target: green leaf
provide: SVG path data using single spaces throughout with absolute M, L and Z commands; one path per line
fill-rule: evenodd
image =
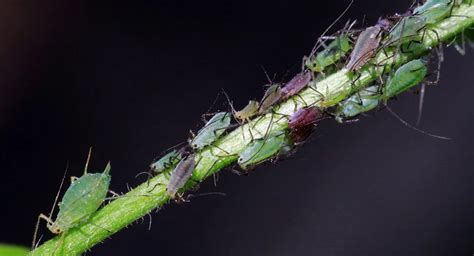
M 0 256 L 26 256 L 29 252 L 29 248 L 28 248 L 21 246 L 4 244 L 0 244 Z

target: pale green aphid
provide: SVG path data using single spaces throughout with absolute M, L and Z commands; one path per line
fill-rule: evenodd
M 332 41 L 325 49 L 320 52 L 314 57 L 312 57 L 306 61 L 306 66 L 314 72 L 323 72 L 325 68 L 334 64 L 335 64 L 343 57 L 352 49 L 352 45 L 349 37 L 347 34 L 343 34 Z
M 385 45 L 400 44 L 411 41 L 416 41 L 421 39 L 420 31 L 426 27 L 426 17 L 422 16 L 409 16 L 403 18 L 394 26 L 385 40 L 383 44 Z
M 239 154 L 238 163 L 242 169 L 247 170 L 253 167 L 258 164 L 270 159 L 279 154 L 289 152 L 291 149 L 291 145 L 289 141 L 288 136 L 284 133 L 278 133 L 276 134 L 271 134 L 267 137 L 262 138 L 254 140 L 248 144 L 244 150 Z
M 36 234 L 39 222 L 42 218 L 47 221 L 47 228 L 54 234 L 64 234 L 69 230 L 83 223 L 86 223 L 91 216 L 103 203 L 107 195 L 111 178 L 110 174 L 109 174 L 111 167 L 109 162 L 102 173 L 87 173 L 88 158 L 84 172 L 84 174 L 80 177 L 71 177 L 71 184 L 65 193 L 59 205 L 59 211 L 54 221 L 52 218 L 52 214 L 54 209 L 54 205 L 49 217 L 43 214 L 39 214 L 33 241 L 33 247 L 35 246 Z
M 427 73 L 427 69 L 425 61 L 420 59 L 416 59 L 409 62 L 405 64 L 398 68 L 392 77 L 388 81 L 386 85 L 383 89 L 383 94 L 382 99 L 386 101 L 390 98 L 397 95 L 402 92 L 412 87 L 417 85 L 423 81 Z
M 150 169 L 154 172 L 158 174 L 163 172 L 169 170 L 178 164 L 178 163 L 182 158 L 182 152 L 178 150 L 174 150 L 161 157 L 161 158 L 150 165 Z
M 449 16 L 455 3 L 454 0 L 428 0 L 422 5 L 416 8 L 413 13 L 416 15 L 420 15 L 426 18 L 426 24 L 433 24 Z
M 344 101 L 337 106 L 335 116 L 336 114 L 335 120 L 341 123 L 345 120 L 356 116 L 362 113 L 367 112 L 373 109 L 378 106 L 380 101 L 378 93 L 379 87 L 377 86 L 371 86 L 357 93 Z
M 260 107 L 258 102 L 256 101 L 251 100 L 242 110 L 234 112 L 234 116 L 237 120 L 250 122 L 250 118 L 251 118 L 257 114 L 258 114 L 259 107 Z
M 230 125 L 231 119 L 231 114 L 226 112 L 219 112 L 212 117 L 198 133 L 190 142 L 190 145 L 195 149 L 201 149 L 206 146 L 210 145 L 220 137 Z

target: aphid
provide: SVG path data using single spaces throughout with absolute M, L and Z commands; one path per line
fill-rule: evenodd
M 239 154 L 238 164 L 242 169 L 247 170 L 252 168 L 256 165 L 266 161 L 279 154 L 283 154 L 291 150 L 291 144 L 288 139 L 287 135 L 284 133 L 279 133 L 277 134 L 271 134 L 267 137 L 262 138 L 254 140 L 248 144 L 244 150 Z
M 401 44 L 411 41 L 419 41 L 421 38 L 420 31 L 426 27 L 426 17 L 420 16 L 408 16 L 402 18 L 390 31 L 387 37 L 384 42 L 384 45 L 388 45 Z
M 393 76 L 389 79 L 387 83 L 383 89 L 383 100 L 387 100 L 392 97 L 397 95 L 402 92 L 412 87 L 417 85 L 423 81 L 427 73 L 427 69 L 425 61 L 420 59 L 416 59 L 409 62 L 403 65 L 397 69 Z
M 40 220 L 42 219 L 47 221 L 47 227 L 53 234 L 63 234 L 69 230 L 83 223 L 86 223 L 90 217 L 103 203 L 106 197 L 108 191 L 111 178 L 110 174 L 109 174 L 111 167 L 109 162 L 102 173 L 87 173 L 87 167 L 90 156 L 90 152 L 85 168 L 84 173 L 80 178 L 71 177 L 72 183 L 65 193 L 59 205 L 59 211 L 54 222 L 52 219 L 53 208 L 49 216 L 42 214 L 39 215 L 33 241 L 33 247 L 35 246 L 36 234 Z
M 309 136 L 312 132 L 315 126 L 317 121 L 322 117 L 321 111 L 315 107 L 307 107 L 309 108 L 304 108 L 300 110 L 295 113 L 289 118 L 288 127 L 290 130 L 290 138 L 292 142 L 296 145 L 303 143 Z
M 422 5 L 414 9 L 413 13 L 416 15 L 423 15 L 426 19 L 426 24 L 433 24 L 447 17 L 451 14 L 452 8 L 455 4 L 455 0 L 428 0 Z
M 323 72 L 327 67 L 337 63 L 343 57 L 352 49 L 352 45 L 349 36 L 346 34 L 342 34 L 332 41 L 325 49 L 320 52 L 314 57 L 310 58 L 306 61 L 306 65 L 311 71 L 316 72 Z
M 272 84 L 266 91 L 261 101 L 260 106 L 258 113 L 261 114 L 266 114 L 270 108 L 282 98 L 282 90 L 280 84 Z
M 234 112 L 234 116 L 237 120 L 242 121 L 247 121 L 247 123 L 250 119 L 251 118 L 257 114 L 258 114 L 259 107 L 259 103 L 256 101 L 251 100 L 242 110 Z
M 360 34 L 357 40 L 353 50 L 350 55 L 350 59 L 346 67 L 350 71 L 357 71 L 369 61 L 376 52 L 379 45 L 381 38 L 382 25 L 376 25 L 367 28 Z
M 182 159 L 183 155 L 183 151 L 174 149 L 175 150 L 173 150 L 162 157 L 161 158 L 150 165 L 150 169 L 154 172 L 158 174 L 168 170 L 175 166 Z
M 281 90 L 282 95 L 282 99 L 286 99 L 298 93 L 308 85 L 312 78 L 311 72 L 303 72 L 298 74 L 287 83 Z
M 355 94 L 344 101 L 337 106 L 335 116 L 335 120 L 340 123 L 347 119 L 349 119 L 358 115 L 369 111 L 373 109 L 379 105 L 380 99 L 379 101 L 380 96 L 378 95 L 379 87 L 377 86 L 371 86 Z
M 171 175 L 170 180 L 167 186 L 166 192 L 169 197 L 174 198 L 179 189 L 182 188 L 192 175 L 196 165 L 195 159 L 195 155 L 193 154 L 181 160 L 173 171 Z
M 190 145 L 196 150 L 202 149 L 204 147 L 210 145 L 220 137 L 230 125 L 231 117 L 230 113 L 224 112 L 219 112 L 213 116 L 197 134 L 191 141 L 190 139 Z

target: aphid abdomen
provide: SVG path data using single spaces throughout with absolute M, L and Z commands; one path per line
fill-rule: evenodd
M 161 173 L 172 168 L 173 167 L 182 159 L 182 154 L 181 152 L 177 150 L 173 150 L 161 158 L 150 165 L 150 168 L 153 172 L 157 173 Z
M 230 113 L 224 112 L 219 112 L 212 117 L 198 133 L 195 138 L 190 141 L 190 145 L 195 149 L 201 149 L 206 146 L 210 145 L 220 137 L 230 125 L 231 117 Z
M 354 117 L 362 113 L 367 112 L 373 109 L 379 105 L 380 99 L 379 101 L 380 95 L 377 95 L 379 86 L 371 86 L 355 94 L 344 101 L 340 103 L 336 109 L 335 117 L 336 121 L 341 122 L 346 119 Z
M 383 91 L 383 96 L 385 100 L 395 96 L 404 91 L 412 87 L 417 85 L 423 81 L 427 73 L 427 69 L 426 65 L 424 61 L 420 59 L 416 59 L 409 62 L 403 65 L 397 69 L 394 75 L 390 78 Z
M 313 130 L 316 125 L 316 122 L 323 116 L 320 110 L 314 107 L 309 107 L 300 110 L 294 114 L 289 118 L 288 126 L 290 130 L 290 137 L 292 142 L 296 145 L 302 143 L 309 137 Z
M 167 186 L 167 190 L 166 192 L 171 198 L 175 198 L 174 197 L 180 188 L 184 186 L 191 176 L 194 170 L 196 164 L 195 159 L 195 155 L 193 154 L 182 160 L 181 160 L 173 171 L 171 175 L 170 180 Z
M 73 182 L 64 195 L 59 206 L 59 211 L 54 224 L 64 230 L 66 230 L 77 225 L 86 219 L 97 210 L 104 201 L 107 194 L 111 178 L 111 176 L 107 173 L 87 173 Z
M 266 161 L 277 155 L 282 150 L 287 148 L 291 148 L 291 144 L 288 140 L 287 134 L 282 133 L 272 134 L 265 138 L 257 139 L 248 144 L 246 148 L 239 154 L 238 164 L 242 169 L 246 170 L 256 165 Z
M 350 40 L 347 34 L 343 34 L 334 40 L 322 51 L 317 54 L 315 58 L 311 58 L 306 62 L 306 66 L 314 72 L 323 72 L 327 67 L 337 63 L 340 59 L 346 55 L 352 48 Z
M 244 121 L 247 120 L 252 117 L 258 113 L 259 105 L 260 104 L 256 101 L 251 100 L 242 110 L 235 112 L 234 116 L 235 116 L 236 119 Z
M 310 72 L 303 72 L 298 74 L 289 81 L 281 90 L 283 99 L 286 99 L 298 93 L 304 88 L 308 85 L 311 80 L 312 76 Z
M 349 62 L 346 67 L 348 69 L 351 71 L 357 71 L 369 61 L 376 52 L 380 42 L 380 38 L 381 28 L 380 26 L 373 26 L 365 29 L 359 36 L 357 40 L 353 50 L 351 53 Z
M 415 9 L 413 13 L 416 15 L 420 15 L 426 17 L 426 23 L 429 24 L 433 24 L 449 16 L 451 12 L 451 9 L 455 2 L 454 0 L 428 0 L 422 5 L 416 8 Z
M 396 45 L 405 43 L 409 41 L 415 41 L 420 39 L 421 37 L 419 33 L 426 25 L 426 17 L 417 15 L 415 16 L 411 16 L 405 17 L 398 22 L 392 29 L 389 34 L 384 44 L 389 45 Z
M 279 84 L 274 84 L 267 89 L 263 98 L 260 104 L 260 107 L 258 113 L 261 114 L 266 114 L 271 107 L 279 101 L 282 97 L 282 90 Z

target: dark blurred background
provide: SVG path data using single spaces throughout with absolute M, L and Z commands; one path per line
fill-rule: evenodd
M 101 171 L 108 160 L 112 161 L 112 190 L 120 192 L 144 180 L 134 178 L 163 150 L 185 140 L 189 130 L 200 128 L 200 114 L 205 112 L 223 87 L 239 107 L 262 95 L 262 85 L 267 82 L 262 67 L 278 81 L 286 80 L 299 70 L 302 57 L 310 51 L 316 39 L 346 6 L 349 1 L 152 1 L 120 3 L 116 1 L 43 1 L 7 0 L 0 3 L 0 117 L 1 218 L 0 242 L 30 245 L 37 214 L 49 212 L 66 164 L 69 160 L 69 175 L 81 175 L 88 148 L 94 146 L 90 169 Z M 474 251 L 474 177 L 473 173 L 474 111 L 471 100 L 474 94 L 473 51 L 462 57 L 452 48 L 447 48 L 439 86 L 428 87 L 421 128 L 429 132 L 451 137 L 451 141 L 438 140 L 407 128 L 384 110 L 353 124 L 340 125 L 331 120 L 322 122 L 313 138 L 292 159 L 261 167 L 249 176 L 237 176 L 228 171 L 222 172 L 216 188 L 209 182 L 201 186 L 200 192 L 224 192 L 226 197 L 210 196 L 194 198 L 191 203 L 180 205 L 171 204 L 153 216 L 152 230 L 148 231 L 148 220 L 131 226 L 91 250 L 87 255 L 292 255 L 472 255 Z M 351 17 L 372 25 L 379 16 L 405 11 L 411 1 L 357 0 L 338 27 Z M 412 124 L 416 118 L 418 96 L 407 93 L 389 105 Z M 52 237 L 43 222 L 40 230 L 46 239 Z M 215 106 L 226 110 L 223 100 Z

